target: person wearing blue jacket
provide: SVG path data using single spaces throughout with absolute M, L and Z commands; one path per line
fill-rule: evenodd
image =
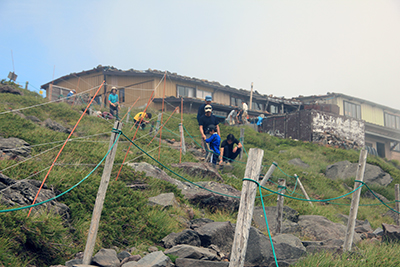
M 112 87 L 111 92 L 108 99 L 109 101 L 110 109 L 110 113 L 118 120 L 119 120 L 118 113 L 118 109 L 120 109 L 119 102 L 119 98 L 117 93 L 117 89 L 116 87 Z
M 209 143 L 210 149 L 212 154 L 210 160 L 210 162 L 216 165 L 217 163 L 217 159 L 219 158 L 220 152 L 220 145 L 221 139 L 217 132 L 217 129 L 215 125 L 209 125 L 208 128 L 211 135 L 211 136 L 204 141 L 207 143 Z

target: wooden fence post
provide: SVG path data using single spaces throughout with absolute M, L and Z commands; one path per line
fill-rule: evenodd
M 399 215 L 400 209 L 400 204 L 399 200 L 400 196 L 399 189 L 399 184 L 395 184 L 395 201 L 396 199 L 395 207 L 397 212 L 396 215 L 396 224 L 399 225 L 400 225 L 400 213 Z
M 94 249 L 96 239 L 99 225 L 100 218 L 109 181 L 117 149 L 117 142 L 108 155 L 106 159 L 104 168 L 96 199 L 95 204 L 93 211 L 91 223 L 88 234 L 88 236 L 83 258 L 83 264 L 90 265 L 91 259 Z M 112 132 L 111 137 L 109 145 L 109 149 L 111 148 L 117 137 L 117 133 Z M 122 127 L 122 123 L 119 121 L 115 121 L 114 128 L 120 130 Z
M 359 205 L 359 201 L 361 192 L 361 188 L 353 193 L 349 216 L 348 221 L 346 234 L 344 243 L 343 247 L 343 251 L 350 251 L 352 245 L 354 234 L 355 223 L 357 215 Z M 364 147 L 360 152 L 359 162 L 356 175 L 356 180 L 363 181 L 366 163 L 368 152 Z M 358 188 L 362 184 L 358 182 L 355 182 L 354 189 Z
M 273 165 L 272 163 L 269 169 L 260 183 L 260 186 L 265 186 L 265 185 L 274 171 L 277 165 L 277 163 L 273 162 Z
M 244 144 L 244 134 L 245 128 L 240 128 L 240 142 L 241 142 L 243 147 L 242 148 L 240 154 L 240 160 L 241 160 L 243 156 Z
M 159 113 L 158 116 L 156 126 L 154 133 L 155 136 L 158 132 L 160 127 L 162 113 Z
M 249 233 L 253 214 L 255 197 L 257 192 L 257 183 L 245 180 L 243 183 L 241 194 L 240 203 L 234 238 L 229 265 L 229 267 L 243 267 L 244 265 L 247 248 Z M 264 152 L 262 149 L 254 148 L 250 148 L 244 178 L 246 178 L 257 181 L 261 170 L 261 165 Z
M 284 196 L 278 195 L 277 200 L 277 220 L 276 233 L 281 233 L 282 228 L 283 212 L 284 200 Z M 279 187 L 284 188 L 286 187 L 286 180 L 284 179 L 278 179 L 278 182 L 279 186 L 278 189 L 279 189 Z M 282 195 L 283 194 L 285 194 L 286 189 L 281 189 L 283 190 L 278 190 Z
M 185 142 L 184 132 L 182 124 L 183 123 L 179 123 L 179 127 L 181 142 L 181 148 L 182 152 L 185 156 L 186 153 L 186 149 Z
M 301 182 L 298 176 L 296 175 L 298 174 L 294 174 L 294 175 L 296 178 L 300 188 L 302 191 L 307 200 L 311 200 L 310 199 Z M 310 201 L 308 201 L 309 204 L 313 207 L 314 207 L 312 202 Z

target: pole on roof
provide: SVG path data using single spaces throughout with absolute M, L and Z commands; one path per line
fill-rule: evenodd
M 249 108 L 247 109 L 251 110 L 252 109 L 252 105 L 253 91 L 253 83 L 252 81 L 251 86 L 250 99 Z

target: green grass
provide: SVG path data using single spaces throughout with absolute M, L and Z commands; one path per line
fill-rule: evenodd
M 155 245 L 169 233 L 181 231 L 185 228 L 184 220 L 190 219 L 186 209 L 193 209 L 195 218 L 205 217 L 218 221 L 236 222 L 237 213 L 221 210 L 209 210 L 190 205 L 175 186 L 123 167 L 117 182 L 115 179 L 129 146 L 125 138 L 121 136 L 105 201 L 95 248 L 116 246 L 121 249 L 136 247 L 145 252 L 148 246 Z M 71 208 L 71 217 L 66 221 L 54 214 L 43 211 L 27 219 L 25 211 L 0 214 L 0 266 L 25 266 L 29 264 L 40 266 L 63 264 L 76 253 L 84 249 L 94 204 L 103 169 L 104 162 L 85 182 L 58 200 Z M 298 198 L 304 198 L 298 186 L 293 193 L 296 182 L 293 175 L 297 174 L 312 199 L 332 198 L 349 192 L 345 185 L 353 189 L 354 179 L 343 181 L 327 179 L 323 174 L 327 166 L 342 160 L 357 162 L 360 154 L 356 151 L 328 148 L 305 142 L 277 138 L 255 131 L 250 127 L 245 127 L 245 147 L 248 154 L 250 148 L 262 148 L 264 152 L 262 174 L 266 173 L 272 162 L 279 164 L 266 188 L 277 191 L 277 180 L 282 177 L 287 180 L 288 193 Z M 107 134 L 68 142 L 51 172 L 46 182 L 57 193 L 63 192 L 76 184 L 92 170 L 93 166 L 81 164 L 97 164 L 107 152 L 113 122 L 85 115 L 71 138 L 103 133 Z M 379 245 L 359 244 L 359 256 L 323 253 L 308 256 L 296 266 L 362 266 L 372 266 L 380 260 L 387 261 L 386 267 L 399 264 L 390 253 L 397 255 L 398 244 L 383 244 Z M 0 136 L 20 138 L 33 145 L 62 141 L 56 144 L 49 144 L 33 147 L 31 154 L 35 156 L 64 142 L 68 134 L 55 132 L 12 113 L 0 114 Z M 203 177 L 191 177 L 178 168 L 171 168 L 171 164 L 179 162 L 180 152 L 163 143 L 159 155 L 158 140 L 151 141 L 147 131 L 138 130 L 135 143 L 162 163 L 165 167 L 158 164 L 131 145 L 126 161 L 146 162 L 161 168 L 174 178 L 181 180 L 174 172 L 193 182 L 204 181 Z M 72 107 L 64 103 L 54 103 L 20 111 L 27 116 L 35 116 L 43 121 L 48 118 L 72 129 L 81 115 L 82 105 Z M 349 214 L 350 195 L 331 204 L 315 203 L 313 209 L 307 202 L 285 198 L 285 204 L 303 214 L 322 215 L 335 222 L 341 222 L 336 214 Z M 7 170 L 3 173 L 13 179 L 23 179 L 38 172 L 43 172 L 31 178 L 42 181 L 61 146 Z M 2 94 L 0 98 L 0 112 L 45 103 L 38 94 L 21 89 L 25 96 Z M 393 182 L 386 188 L 373 185 L 372 189 L 394 201 L 394 184 L 400 183 L 400 170 L 396 168 L 399 163 L 368 155 L 368 162 L 379 166 L 393 177 Z M 359 207 L 358 219 L 369 221 L 373 228 L 380 227 L 382 222 L 393 223 L 392 219 L 383 215 L 388 209 L 381 205 Z M 244 153 L 241 161 L 235 162 L 232 174 L 221 173 L 225 183 L 241 190 L 248 155 Z M 147 198 L 166 192 L 174 192 L 180 207 L 164 209 L 147 205 Z M 184 125 L 194 139 L 186 135 L 186 144 L 196 147 L 200 141 L 195 114 L 183 114 Z M 180 114 L 174 114 L 163 131 L 163 138 L 179 140 L 179 130 Z M 240 137 L 240 128 L 221 125 L 222 140 L 230 133 Z M 125 186 L 134 182 L 148 183 L 148 189 L 141 191 L 135 191 Z M 292 158 L 299 158 L 311 166 L 306 169 L 288 164 Z M 124 122 L 123 132 L 131 139 L 136 129 L 130 130 L 132 125 Z M 0 160 L 0 171 L 19 162 L 11 160 Z M 264 196 L 264 205 L 276 205 L 276 195 Z M 182 156 L 182 161 L 197 161 L 190 152 Z M 361 198 L 361 204 L 380 204 L 377 200 Z M 128 108 L 122 108 L 120 115 L 124 115 Z M 140 110 L 131 110 L 133 116 Z M 153 110 L 153 119 L 159 113 Z M 261 201 L 257 198 L 256 205 L 261 205 Z M 168 112 L 164 117 L 164 121 L 170 116 Z M 97 106 L 96 109 L 108 110 Z M 270 194 L 264 190 L 263 195 Z M 8 208 L 2 205 L 0 209 Z

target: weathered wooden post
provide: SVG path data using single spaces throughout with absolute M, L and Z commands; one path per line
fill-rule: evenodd
M 158 132 L 160 127 L 160 125 L 162 113 L 159 113 L 158 116 L 156 125 L 154 133 L 155 136 Z
M 186 153 L 186 149 L 185 142 L 184 132 L 183 128 L 182 123 L 179 123 L 180 138 L 181 140 L 181 148 L 182 152 L 185 156 Z
M 399 200 L 400 196 L 399 189 L 399 184 L 395 184 L 395 202 L 396 200 L 395 207 L 397 212 L 396 215 L 396 224 L 399 225 L 400 225 L 400 213 L 399 215 L 400 209 L 400 204 Z
M 96 199 L 95 204 L 93 211 L 91 223 L 88 234 L 88 236 L 83 259 L 83 264 L 90 265 L 91 259 L 94 249 L 96 239 L 99 225 L 100 218 L 109 181 L 117 149 L 117 142 L 108 155 L 106 159 L 104 168 Z M 110 139 L 109 148 L 110 149 L 117 138 L 118 134 L 113 132 Z M 119 121 L 117 121 L 113 124 L 115 129 L 121 130 L 123 124 Z
M 345 239 L 343 247 L 343 251 L 350 251 L 352 245 L 354 234 L 355 223 L 357 215 L 359 205 L 359 201 L 361 192 L 361 188 L 352 194 L 353 195 L 350 210 Z M 363 181 L 367 157 L 368 153 L 364 147 L 360 152 L 359 162 L 356 175 L 356 180 Z M 359 182 L 355 182 L 354 189 L 358 188 L 362 184 Z
M 302 190 L 303 194 L 306 198 L 307 200 L 311 200 L 310 199 L 301 182 L 298 176 L 296 175 L 298 174 L 294 174 L 294 175 L 296 178 L 300 188 Z M 312 202 L 310 201 L 308 201 L 309 204 L 313 207 L 314 207 Z
M 245 128 L 241 128 L 240 131 L 240 141 L 242 145 L 242 148 L 240 154 L 240 160 L 241 160 L 243 156 L 244 144 L 244 134 Z
M 284 198 L 284 196 L 278 195 L 277 200 L 277 220 L 276 233 L 281 233 L 283 216 Z M 278 179 L 278 183 L 280 188 L 284 188 L 278 192 L 282 193 L 280 194 L 285 194 L 286 190 L 284 189 L 286 186 L 286 180 L 284 179 Z
M 275 162 L 273 162 L 270 167 L 269 169 L 265 175 L 260 183 L 260 186 L 265 186 L 265 185 L 274 171 L 277 165 L 277 163 Z
M 249 234 L 254 208 L 254 202 L 257 190 L 257 185 L 255 182 L 244 180 L 241 193 L 240 204 L 236 226 L 229 267 L 243 267 L 244 265 L 247 248 Z M 248 158 L 244 177 L 252 180 L 257 181 L 261 170 L 261 165 L 264 152 L 263 150 L 256 148 L 251 148 L 249 151 L 249 156 Z

